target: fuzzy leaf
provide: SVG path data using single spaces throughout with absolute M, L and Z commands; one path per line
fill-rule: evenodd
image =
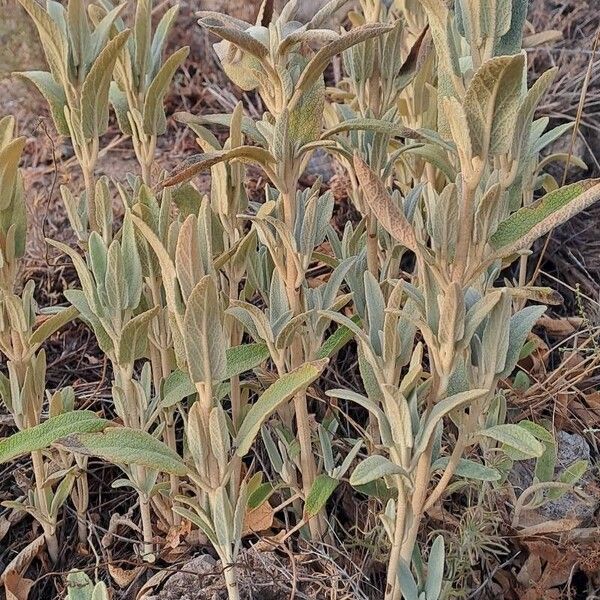
M 414 456 L 419 456 L 426 448 L 433 434 L 438 423 L 442 418 L 453 410 L 460 407 L 465 404 L 479 399 L 490 392 L 485 389 L 474 389 L 447 397 L 436 404 L 431 411 L 426 421 L 418 434 L 415 446 Z
M 482 481 L 497 481 L 501 479 L 501 473 L 495 469 L 467 459 L 460 459 L 459 463 L 455 470 L 455 475 L 469 479 L 472 479 Z M 432 470 L 444 470 L 448 464 L 450 458 L 444 457 L 435 461 L 432 466 Z
M 503 369 L 499 376 L 504 379 L 509 376 L 515 367 L 528 335 L 539 318 L 543 315 L 546 310 L 546 306 L 530 306 L 523 309 L 512 316 L 510 321 L 508 347 Z
M 14 74 L 32 82 L 44 97 L 49 106 L 53 122 L 59 134 L 67 136 L 71 134 L 65 118 L 64 109 L 67 103 L 65 94 L 63 88 L 55 80 L 52 73 L 44 71 L 27 71 Z
M 29 344 L 33 347 L 40 345 L 57 331 L 78 316 L 78 310 L 72 306 L 61 310 L 47 319 L 38 327 L 36 329 L 29 339 Z
M 67 62 L 67 41 L 59 26 L 43 8 L 34 0 L 19 0 L 20 3 L 30 15 L 36 26 L 42 45 L 45 56 L 53 76 L 58 81 L 62 83 L 66 80 Z
M 444 539 L 442 535 L 438 535 L 432 544 L 429 554 L 427 566 L 427 577 L 425 583 L 425 590 L 426 600 L 437 600 L 440 596 L 443 581 L 445 557 L 445 550 Z
M 184 342 L 188 367 L 192 380 L 196 383 L 203 382 L 220 381 L 224 378 L 226 371 L 225 339 L 221 321 L 217 288 L 213 276 L 207 275 L 195 286 L 188 299 L 184 319 Z
M 166 120 L 163 105 L 164 99 L 174 75 L 178 68 L 183 64 L 189 53 L 189 47 L 182 47 L 168 58 L 160 69 L 150 85 L 147 92 L 143 112 L 143 118 L 144 132 L 148 135 L 162 135 L 166 129 Z
M 26 141 L 24 137 L 19 137 L 14 139 L 0 149 L 0 210 L 4 210 L 8 208 L 14 196 L 15 185 L 17 181 L 19 171 L 18 166 Z
M 245 162 L 257 164 L 263 167 L 275 163 L 275 159 L 268 151 L 261 148 L 250 146 L 240 146 L 233 149 L 202 154 L 198 156 L 193 157 L 186 164 L 161 183 L 162 187 L 169 187 L 187 182 L 199 174 L 222 162 L 230 161 L 235 159 Z
M 354 470 L 350 478 L 350 482 L 353 487 L 364 485 L 381 478 L 392 475 L 406 475 L 406 471 L 400 466 L 393 463 L 386 457 L 379 455 L 372 455 L 367 458 L 358 465 Z
M 333 478 L 322 472 L 315 480 L 306 498 L 304 506 L 304 518 L 308 520 L 318 514 L 325 506 L 328 500 L 340 483 L 337 479 Z
M 129 36 L 129 30 L 124 30 L 108 42 L 95 61 L 85 79 L 81 91 L 81 117 L 84 139 L 96 139 L 105 132 L 108 126 L 109 106 L 108 97 L 115 63 Z
M 533 205 L 521 208 L 499 224 L 498 228 L 491 238 L 490 243 L 495 252 L 494 257 L 500 258 L 509 256 L 530 247 L 532 243 L 555 227 L 564 223 L 576 214 L 584 210 L 600 199 L 600 179 L 592 179 L 565 186 L 546 195 Z
M 227 349 L 226 354 L 226 371 L 224 379 L 230 379 L 230 378 L 251 370 L 259 365 L 269 358 L 270 354 L 267 345 L 262 343 L 253 343 L 251 344 L 245 344 L 233 347 Z
M 339 133 L 353 131 L 365 131 L 383 134 L 394 137 L 419 140 L 423 138 L 416 130 L 404 127 L 385 120 L 370 118 L 356 118 L 349 119 L 324 132 L 320 138 L 327 139 Z
M 145 431 L 122 427 L 109 427 L 98 433 L 87 433 L 68 435 L 60 440 L 60 445 L 70 451 L 87 456 L 97 456 L 117 465 L 137 465 L 162 472 L 181 476 L 187 473 L 188 469 L 177 454 L 163 443 Z
M 403 212 L 394 202 L 387 191 L 383 182 L 356 153 L 354 159 L 354 166 L 359 180 L 367 201 L 380 223 L 394 239 L 414 252 L 417 252 L 417 243 L 414 231 Z
M 334 41 L 321 48 L 309 62 L 300 77 L 296 85 L 296 91 L 291 104 L 294 105 L 294 99 L 298 100 L 304 92 L 309 91 L 321 76 L 332 58 L 336 55 L 355 45 L 383 34 L 391 30 L 392 26 L 380 23 L 371 23 L 356 28 L 343 35 Z
M 530 433 L 524 428 L 514 424 L 502 424 L 480 431 L 479 435 L 491 438 L 508 446 L 517 450 L 528 457 L 541 457 L 544 451 L 544 445 L 540 442 Z
M 467 90 L 464 101 L 464 109 L 467 117 L 473 151 L 477 156 L 485 156 L 489 150 L 490 154 L 495 155 L 508 152 L 512 143 L 512 134 L 520 101 L 520 95 L 525 65 L 525 54 L 511 56 L 501 56 L 493 58 L 484 63 L 475 74 Z
M 341 325 L 325 341 L 317 353 L 317 358 L 330 358 L 354 338 L 354 334 L 348 327 Z M 359 324 L 360 318 L 356 314 L 350 319 L 355 323 Z
M 18 432 L 7 438 L 0 440 L 0 464 L 8 461 L 23 454 L 27 454 L 48 447 L 61 438 L 72 434 L 102 431 L 109 425 L 109 421 L 99 418 L 93 411 L 71 411 L 53 417 L 34 427 Z
M 178 370 L 170 373 L 164 381 L 162 388 L 162 398 L 160 403 L 161 407 L 166 408 L 174 406 L 180 402 L 185 398 L 196 393 L 197 391 L 195 386 L 191 380 L 188 374 Z
M 264 421 L 282 404 L 304 389 L 318 377 L 325 367 L 328 361 L 325 359 L 305 364 L 293 371 L 282 376 L 265 391 L 250 409 L 241 425 L 236 438 L 237 455 L 243 457 L 249 450 Z

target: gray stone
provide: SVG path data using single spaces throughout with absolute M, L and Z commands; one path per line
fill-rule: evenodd
M 600 504 L 600 487 L 594 473 L 594 468 L 590 460 L 590 447 L 583 437 L 578 434 L 570 434 L 564 431 L 558 431 L 555 436 L 557 443 L 557 458 L 554 477 L 556 481 L 566 469 L 575 462 L 581 460 L 587 460 L 590 467 L 577 484 L 591 499 L 587 502 L 575 493 L 567 493 L 557 500 L 547 502 L 542 506 L 535 510 L 541 519 L 554 520 L 565 518 L 579 518 L 583 524 L 592 519 Z M 516 461 L 508 478 L 515 488 L 515 492 L 518 496 L 533 483 L 535 460 Z

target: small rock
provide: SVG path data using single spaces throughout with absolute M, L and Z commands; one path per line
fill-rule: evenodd
M 182 570 L 176 573 L 167 580 L 162 591 L 157 595 L 151 598 L 155 600 L 195 600 L 201 597 L 199 592 L 211 584 L 213 579 L 220 576 L 220 568 L 215 559 L 209 555 L 205 554 L 197 557 L 186 563 Z
M 564 431 L 558 431 L 555 436 L 557 443 L 557 457 L 554 477 L 556 481 L 566 469 L 575 462 L 581 460 L 587 460 L 590 467 L 576 485 L 597 501 L 593 502 L 586 502 L 574 493 L 567 493 L 557 500 L 549 501 L 534 511 L 528 511 L 528 513 L 536 513 L 540 520 L 556 520 L 566 518 L 578 518 L 583 522 L 591 520 L 600 505 L 600 490 L 595 479 L 590 459 L 590 447 L 583 437 L 577 434 L 570 434 Z M 535 460 L 516 461 L 509 478 L 518 496 L 533 483 Z

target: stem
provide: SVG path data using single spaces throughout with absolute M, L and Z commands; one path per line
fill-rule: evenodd
M 54 526 L 50 524 L 51 518 L 48 505 L 46 493 L 43 487 L 45 477 L 44 470 L 43 457 L 41 451 L 36 450 L 31 453 L 35 482 L 38 507 L 45 520 L 41 522 L 44 533 L 48 554 L 52 563 L 57 563 L 59 552 L 58 542 Z
M 224 566 L 224 576 L 229 600 L 240 600 L 240 596 L 239 592 L 237 570 L 235 564 L 231 563 Z
M 155 562 L 153 542 L 153 530 L 151 516 L 151 509 L 150 498 L 144 493 L 140 491 L 138 493 L 142 526 L 143 542 L 143 558 L 148 562 Z M 115 364 L 114 366 L 118 371 L 118 376 L 117 383 L 124 389 L 125 397 L 132 399 L 136 397 L 135 391 L 132 383 L 132 366 L 126 366 Z M 129 418 L 122 417 L 126 425 L 134 428 L 143 429 L 140 412 L 138 406 L 132 406 Z M 145 467 L 135 465 L 132 470 L 132 480 L 137 483 L 138 489 L 144 489 L 146 482 L 147 472 Z
M 144 142 L 141 147 L 142 155 L 138 158 L 140 162 L 142 170 L 142 179 L 144 184 L 151 187 L 152 181 L 151 168 L 154 160 L 154 156 L 156 148 L 156 138 L 155 134 L 150 136 L 145 136 Z
M 85 188 L 87 206 L 88 224 L 90 231 L 100 232 L 99 231 L 96 215 L 95 186 L 95 182 L 93 173 L 93 169 L 90 169 L 86 166 L 82 165 Z
M 473 227 L 472 226 L 473 212 L 472 208 L 474 199 L 475 190 L 468 186 L 463 179 L 463 191 L 459 217 L 459 226 L 453 270 L 453 279 L 458 282 L 463 278 L 467 265 L 472 236 Z
M 153 563 L 155 559 L 153 541 L 153 536 L 151 516 L 150 503 L 149 498 L 143 494 L 140 494 L 139 498 L 140 502 L 140 510 L 142 523 L 143 541 L 143 559 L 148 562 Z
M 84 460 L 84 466 L 77 478 L 76 483 L 77 496 L 76 503 L 78 526 L 78 535 L 81 546 L 85 548 L 87 547 L 88 530 L 86 520 L 86 514 L 89 503 L 89 488 L 87 476 L 87 471 L 83 470 L 87 465 L 87 457 Z
M 165 433 L 164 438 L 166 445 L 174 451 L 177 452 L 177 445 L 174 414 L 174 409 L 171 408 L 164 411 L 165 429 Z M 174 474 L 170 474 L 169 477 L 171 497 L 171 502 L 174 502 L 174 498 L 179 494 L 180 481 L 178 476 Z M 173 524 L 178 525 L 181 521 L 181 516 L 173 511 L 169 516 L 170 520 Z
M 398 492 L 398 501 L 396 513 L 394 536 L 390 553 L 387 572 L 387 580 L 385 594 L 385 600 L 392 600 L 397 597 L 397 593 L 396 589 L 399 584 L 397 576 L 398 569 L 401 557 L 406 519 L 407 505 L 407 492 L 402 479 L 399 475 L 397 478 Z
M 370 211 L 367 216 L 366 224 L 367 236 L 367 264 L 369 272 L 376 278 L 378 278 L 379 269 L 378 252 L 377 222 L 372 213 Z
M 309 416 L 306 396 L 306 392 L 300 392 L 294 398 L 297 434 L 300 447 L 300 461 L 302 473 L 302 488 L 306 499 L 316 478 L 317 469 L 312 447 Z M 286 293 L 294 316 L 302 312 L 301 290 L 295 288 L 298 275 L 295 263 L 289 256 L 286 262 L 287 267 L 285 275 Z M 284 219 L 288 231 L 294 232 L 295 210 L 294 202 L 297 185 L 297 175 L 293 172 L 286 180 L 286 191 L 282 192 Z M 326 529 L 324 509 L 308 523 L 311 537 L 314 541 L 322 539 Z M 292 344 L 290 360 L 292 370 L 302 365 L 305 361 L 305 354 L 301 339 L 296 336 Z

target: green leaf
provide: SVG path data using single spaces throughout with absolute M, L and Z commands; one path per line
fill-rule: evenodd
M 265 343 L 253 343 L 251 344 L 244 344 L 226 349 L 226 370 L 224 379 L 228 379 L 251 370 L 261 364 L 270 357 L 269 349 Z
M 123 427 L 108 427 L 99 433 L 85 433 L 68 435 L 60 440 L 60 444 L 67 450 L 88 456 L 97 456 L 114 464 L 121 465 L 137 465 L 162 472 L 183 476 L 189 471 L 186 466 L 178 455 L 166 445 L 145 431 Z
M 97 57 L 85 79 L 81 91 L 81 119 L 83 136 L 87 140 L 96 139 L 104 133 L 108 127 L 109 109 L 109 92 L 115 63 L 129 37 L 130 31 L 124 30 L 111 39 Z
M 370 168 L 359 155 L 355 153 L 354 160 L 354 167 L 368 204 L 383 228 L 397 241 L 414 252 L 417 252 L 417 242 L 414 231 L 403 211 L 394 201 L 387 191 L 383 182 Z
M 304 509 L 304 518 L 307 520 L 312 518 L 318 514 L 325 506 L 328 500 L 338 486 L 340 481 L 322 472 L 315 480 L 305 500 Z
M 112 104 L 119 128 L 124 135 L 132 135 L 132 129 L 128 114 L 129 112 L 129 106 L 126 94 L 125 94 L 114 81 L 110 83 L 109 95 L 110 103 Z
M 90 46 L 90 30 L 87 17 L 85 5 L 83 0 L 69 0 L 67 8 L 67 21 L 70 40 L 71 59 L 78 73 L 85 72 L 85 60 L 88 49 Z
M 231 27 L 224 27 L 215 19 L 211 17 L 200 18 L 198 24 L 231 43 L 251 55 L 259 59 L 266 57 L 269 53 L 269 49 L 255 37 L 239 29 Z
M 498 228 L 491 238 L 490 243 L 495 252 L 494 257 L 499 258 L 507 257 L 530 247 L 532 243 L 555 227 L 564 223 L 576 214 L 584 210 L 600 199 L 600 179 L 591 179 L 569 185 L 549 193 L 531 206 L 521 208 L 499 224 Z
M 178 122 L 184 123 L 192 127 L 196 125 L 202 126 L 209 125 L 216 125 L 230 129 L 232 121 L 232 115 L 228 114 L 195 115 L 186 112 L 177 112 L 172 117 Z M 267 146 L 268 142 L 260 132 L 251 118 L 247 116 L 242 116 L 241 123 L 241 130 L 244 135 L 248 137 L 254 142 L 261 146 Z
M 47 319 L 38 327 L 36 329 L 29 339 L 29 346 L 36 347 L 40 345 L 65 325 L 77 317 L 79 313 L 75 307 L 72 306 L 61 310 Z
M 526 430 L 539 440 L 546 443 L 553 444 L 555 443 L 554 437 L 552 435 L 546 428 L 532 421 L 525 420 L 519 422 L 518 425 Z
M 84 572 L 73 570 L 67 575 L 67 595 L 66 600 L 91 600 L 94 589 L 94 585 L 88 576 Z
M 354 334 L 350 329 L 343 325 L 338 327 L 332 335 L 327 338 L 317 353 L 317 359 L 326 358 L 330 358 L 354 338 Z M 359 324 L 361 318 L 357 315 L 353 315 L 351 319 L 354 323 Z
M 174 173 L 161 183 L 162 187 L 169 187 L 190 181 L 194 177 L 220 163 L 230 161 L 236 159 L 241 161 L 260 165 L 264 167 L 276 163 L 275 158 L 267 150 L 253 146 L 246 146 L 244 145 L 228 150 L 206 153 L 193 157 Z
M 380 455 L 374 455 L 367 458 L 358 465 L 354 470 L 350 478 L 350 484 L 355 487 L 367 484 L 371 482 L 386 476 L 397 475 L 406 475 L 406 471 L 400 466 L 395 464 L 385 457 Z
M 189 53 L 189 47 L 183 47 L 169 57 L 165 62 L 156 75 L 149 87 L 146 96 L 143 112 L 143 120 L 144 132 L 148 135 L 162 135 L 166 129 L 166 122 L 163 104 L 165 96 L 169 88 L 172 78 L 179 67 L 183 64 Z
M 571 484 L 575 484 L 583 476 L 586 471 L 588 467 L 588 460 L 578 460 L 573 463 L 562 472 L 559 477 L 559 481 L 563 483 Z
M 119 342 L 118 353 L 118 358 L 119 364 L 132 364 L 134 361 L 143 356 L 148 344 L 148 329 L 152 320 L 160 310 L 158 306 L 154 306 L 153 308 L 138 315 L 131 319 L 123 328 Z
M 168 34 L 179 12 L 179 5 L 175 5 L 165 12 L 165 13 L 158 24 L 155 31 L 151 46 L 151 73 L 156 73 L 158 70 L 164 45 Z
M 390 424 L 386 415 L 380 407 L 378 403 L 362 395 L 350 390 L 338 389 L 333 389 L 326 392 L 327 396 L 348 400 L 356 403 L 368 410 L 376 417 L 378 421 L 379 431 L 382 441 L 386 445 L 393 445 L 393 439 Z
M 510 321 L 508 347 L 504 367 L 500 375 L 501 379 L 509 376 L 515 367 L 518 361 L 524 345 L 528 336 L 538 319 L 543 315 L 546 310 L 546 306 L 530 306 L 526 307 L 512 316 Z
M 261 484 L 249 494 L 247 505 L 250 510 L 254 510 L 260 506 L 269 499 L 269 497 L 273 494 L 275 490 L 271 483 L 266 482 Z
M 511 152 L 513 159 L 518 160 L 524 159 L 530 140 L 532 121 L 539 103 L 556 77 L 558 70 L 557 68 L 552 68 L 542 74 L 527 93 L 518 111 Z
M 59 134 L 67 136 L 71 134 L 64 113 L 64 109 L 67 104 L 66 96 L 62 87 L 55 80 L 52 73 L 43 71 L 27 71 L 14 74 L 17 76 L 28 80 L 33 83 L 44 97 L 49 106 L 53 122 Z
M 191 380 L 188 374 L 176 369 L 168 375 L 163 384 L 162 391 L 162 398 L 160 402 L 161 407 L 165 408 L 169 408 L 176 405 L 185 398 L 194 394 L 197 392 L 195 385 Z
M 327 358 L 305 364 L 293 371 L 282 376 L 265 391 L 250 409 L 241 425 L 236 438 L 237 455 L 243 457 L 249 450 L 264 421 L 282 404 L 303 390 L 319 376 L 327 364 Z
M 541 457 L 546 447 L 524 428 L 514 424 L 501 424 L 479 432 L 479 435 L 491 438 L 516 450 L 528 457 Z
M 338 133 L 352 131 L 366 131 L 376 133 L 385 134 L 391 137 L 396 137 L 412 139 L 421 139 L 419 133 L 415 130 L 401 126 L 389 121 L 371 118 L 356 118 L 346 120 L 332 128 L 324 132 L 321 137 L 323 140 L 331 137 Z
M 207 537 L 213 546 L 214 548 L 219 547 L 219 543 L 216 537 L 214 530 L 211 526 L 208 518 L 206 514 L 198 514 L 197 510 L 202 510 L 198 506 L 195 512 L 180 506 L 174 506 L 173 511 L 196 525 Z
M 0 210 L 4 210 L 8 208 L 12 202 L 16 185 L 18 174 L 18 166 L 26 141 L 24 137 L 14 138 L 2 148 L 0 148 L 0 190 L 2 190 L 2 194 L 0 194 Z
M 445 558 L 445 547 L 443 535 L 438 535 L 432 543 L 428 559 L 427 568 L 427 575 L 425 583 L 425 594 L 427 600 L 437 600 L 440 596 L 443 581 Z
M 71 411 L 53 417 L 34 427 L 18 432 L 11 436 L 0 440 L 0 465 L 18 456 L 48 447 L 59 439 L 71 434 L 101 431 L 107 427 L 110 422 L 100 418 L 92 411 Z
M 400 558 L 398 565 L 398 570 L 397 575 L 404 600 L 420 600 L 419 591 L 413 575 L 410 569 L 410 567 L 404 559 Z
M 469 479 L 472 479 L 482 481 L 497 481 L 501 479 L 501 473 L 495 469 L 467 459 L 460 459 L 455 471 L 455 475 Z M 447 466 L 449 461 L 449 457 L 442 457 L 434 462 L 432 466 L 432 470 L 444 470 Z
M 446 398 L 437 403 L 430 412 L 429 416 L 417 436 L 415 445 L 414 456 L 418 456 L 425 450 L 434 431 L 439 421 L 447 414 L 453 410 L 463 405 L 481 398 L 488 394 L 490 390 L 482 389 L 475 389 L 453 395 Z
M 186 356 L 189 372 L 193 383 L 219 381 L 224 379 L 227 367 L 225 350 L 226 344 L 221 320 L 218 293 L 215 281 L 211 275 L 207 275 L 194 287 L 188 299 L 184 319 L 184 329 L 183 333 Z
M 136 3 L 136 10 L 135 14 L 133 39 L 135 72 L 140 80 L 145 82 L 146 75 L 149 66 L 151 37 L 152 5 L 152 0 L 138 0 Z M 140 87 L 145 88 L 144 83 Z
M 523 31 L 529 5 L 529 0 L 512 0 L 512 4 L 510 14 L 511 18 L 509 30 L 505 33 L 497 43 L 495 54 L 500 55 L 506 55 L 515 53 L 520 51 L 522 44 Z
M 463 104 L 469 127 L 470 136 L 474 154 L 482 157 L 487 155 L 488 151 L 492 155 L 504 154 L 510 150 L 517 113 L 519 109 L 525 64 L 525 54 L 509 56 L 499 56 L 486 61 L 476 72 L 466 92 Z
M 34 0 L 19 0 L 20 3 L 30 15 L 36 26 L 49 67 L 55 80 L 62 83 L 68 81 L 67 70 L 67 41 L 59 26 L 41 6 Z
M 383 34 L 392 30 L 392 26 L 381 23 L 371 23 L 357 27 L 320 49 L 309 62 L 302 73 L 296 85 L 296 91 L 290 103 L 290 109 L 302 96 L 306 91 L 310 90 L 321 76 L 332 58 L 337 54 L 341 53 L 353 46 L 360 43 Z

